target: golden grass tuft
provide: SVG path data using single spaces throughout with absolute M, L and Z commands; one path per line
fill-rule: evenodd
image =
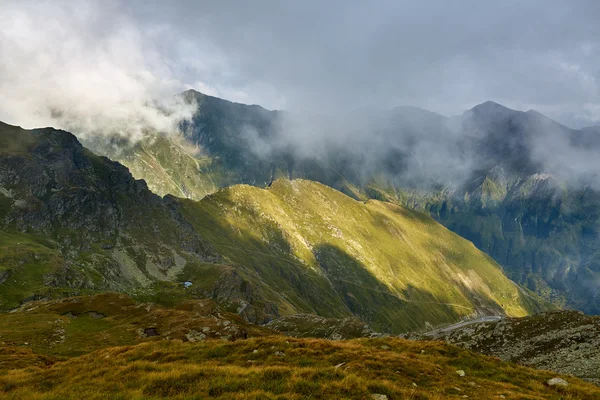
M 498 398 L 517 399 L 600 399 L 600 388 L 572 377 L 565 377 L 570 386 L 563 388 L 550 388 L 544 383 L 557 374 L 530 369 L 472 353 L 440 342 L 414 342 L 395 338 L 330 341 L 315 339 L 295 339 L 278 336 L 271 336 L 230 342 L 217 340 L 194 343 L 171 341 L 150 342 L 132 346 L 109 348 L 47 366 L 37 366 L 6 371 L 0 375 L 0 397 L 10 399 L 157 399 L 161 398 L 190 399 L 369 399 L 371 394 L 384 394 L 390 399 L 439 399 L 468 397 L 474 399 Z M 456 372 L 460 368 L 467 375 L 461 378 Z

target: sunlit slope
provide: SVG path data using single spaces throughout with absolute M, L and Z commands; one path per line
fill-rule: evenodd
M 397 332 L 450 322 L 475 313 L 488 314 L 526 315 L 538 307 L 538 303 L 503 275 L 497 264 L 467 241 L 422 214 L 390 204 L 376 201 L 360 202 L 322 184 L 304 180 L 278 180 L 268 189 L 240 185 L 221 190 L 199 202 L 181 200 L 182 212 L 200 234 L 232 263 L 253 269 L 264 283 L 278 294 L 276 301 L 281 313 L 311 312 L 326 316 L 338 317 L 356 314 L 377 329 Z
M 108 145 L 104 142 L 92 141 L 84 144 L 100 154 L 105 154 L 112 159 L 125 165 L 136 179 L 144 179 L 147 183 L 150 190 L 161 196 L 168 194 L 197 200 L 209 193 L 213 193 L 219 187 L 224 186 L 222 169 L 215 160 L 202 154 L 199 148 L 192 145 L 176 134 L 167 135 L 149 134 L 145 138 L 134 145 L 112 146 Z

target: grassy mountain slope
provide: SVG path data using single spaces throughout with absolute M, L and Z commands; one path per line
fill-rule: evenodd
M 108 142 L 106 138 L 96 138 L 84 141 L 84 145 L 98 154 L 102 154 L 126 166 L 135 177 L 146 181 L 150 190 L 160 196 L 170 195 L 197 200 L 227 184 L 228 179 L 221 166 L 218 159 L 203 155 L 201 150 L 189 142 L 178 134 L 165 135 L 148 133 L 143 139 L 134 144 L 120 141 L 116 138 Z
M 18 306 L 23 300 L 109 291 L 127 292 L 139 299 L 173 305 L 190 298 L 210 298 L 251 322 L 263 323 L 277 317 L 309 312 L 330 318 L 359 317 L 380 331 L 401 332 L 454 321 L 474 313 L 520 315 L 537 310 L 540 304 L 503 276 L 498 266 L 474 247 L 429 218 L 394 205 L 372 201 L 364 204 L 326 186 L 308 181 L 278 180 L 267 190 L 242 185 L 224 189 L 197 202 L 169 197 L 161 198 L 150 192 L 143 181 L 135 181 L 124 166 L 98 156 L 81 146 L 70 133 L 48 129 L 28 131 L 3 124 L 0 136 L 8 144 L 0 154 L 0 186 L 3 200 L 0 242 L 0 307 L 5 310 Z M 186 280 L 193 284 L 189 289 L 182 286 Z
M 389 399 L 427 399 L 502 397 L 511 399 L 592 399 L 598 396 L 599 388 L 572 377 L 563 377 L 570 384 L 566 387 L 550 387 L 545 383 L 556 374 L 545 371 L 537 371 L 473 353 L 441 342 L 420 342 L 389 338 L 332 341 L 288 338 L 268 329 L 249 324 L 238 316 L 227 312 L 210 300 L 193 300 L 168 308 L 151 303 L 136 302 L 126 295 L 107 293 L 99 295 L 30 302 L 10 313 L 0 314 L 0 397 L 8 399 L 135 398 L 145 399 L 164 398 L 278 399 L 333 398 L 366 399 L 375 394 L 384 395 Z M 457 375 L 458 369 L 466 372 L 464 377 Z
M 432 192 L 385 187 L 373 183 L 367 192 L 383 200 L 403 205 L 429 213 L 441 223 L 471 241 L 501 264 L 505 272 L 510 278 L 556 304 L 580 309 L 590 313 L 597 313 L 600 309 L 600 292 L 598 288 L 600 257 L 598 218 L 600 214 L 600 195 L 591 188 L 574 188 L 560 182 L 548 175 L 538 174 L 513 180 L 504 179 L 492 172 L 469 187 L 457 191 L 451 190 Z
M 180 200 L 182 213 L 193 225 L 229 262 L 251 269 L 262 282 L 274 290 L 269 296 L 284 314 L 307 312 L 329 317 L 341 317 L 356 314 L 377 329 L 388 331 L 402 331 L 421 328 L 427 323 L 434 325 L 453 321 L 475 313 L 523 315 L 537 308 L 536 302 L 503 275 L 499 267 L 488 257 L 475 249 L 472 244 L 447 230 L 430 218 L 404 208 L 376 201 L 362 203 L 324 185 L 304 180 L 277 180 L 269 189 L 241 185 L 221 190 L 199 202 Z
M 250 324 L 236 314 L 228 313 L 211 300 L 187 300 L 173 307 L 164 307 L 148 302 L 137 302 L 127 295 L 114 293 L 105 293 L 91 296 L 83 296 L 30 302 L 9 313 L 0 314 L 0 340 L 4 346 L 24 348 L 49 361 L 58 361 L 88 353 L 105 347 L 131 345 L 154 340 L 174 340 L 195 342 L 210 339 L 234 340 L 257 336 L 275 335 L 274 331 Z M 14 368 L 21 365 L 21 360 L 11 357 L 7 352 L 6 357 L 0 356 L 0 369 Z
M 598 387 L 571 377 L 564 377 L 570 384 L 566 387 L 547 386 L 546 382 L 557 375 L 546 371 L 539 371 L 502 362 L 497 359 L 475 354 L 446 344 L 414 342 L 398 339 L 363 339 L 339 342 L 310 339 L 292 339 L 278 336 L 229 342 L 215 340 L 192 344 L 170 341 L 151 342 L 133 346 L 109 348 L 48 366 L 11 370 L 0 375 L 0 395 L 7 399 L 102 399 L 106 398 L 157 399 L 161 398 L 182 399 L 214 398 L 219 399 L 331 399 L 335 398 L 356 399 L 382 398 L 393 399 L 429 399 L 433 400 L 458 398 L 555 399 L 596 399 L 600 393 Z M 460 377 L 457 370 L 463 370 L 467 376 Z
M 492 102 L 485 102 L 457 117 L 449 118 L 422 110 L 403 108 L 377 113 L 348 116 L 351 123 L 318 116 L 298 116 L 230 102 L 193 91 L 186 91 L 182 98 L 198 105 L 198 111 L 191 123 L 185 126 L 187 140 L 202 149 L 204 156 L 210 158 L 211 167 L 199 173 L 219 187 L 242 182 L 263 188 L 279 176 L 296 177 L 318 181 L 358 199 L 371 198 L 384 199 L 429 213 L 445 226 L 471 241 L 501 265 L 510 278 L 558 305 L 576 308 L 591 313 L 600 313 L 600 276 L 598 270 L 600 250 L 600 196 L 594 185 L 594 170 L 589 176 L 573 173 L 573 167 L 562 157 L 543 157 L 543 144 L 562 140 L 569 153 L 588 156 L 598 149 L 597 129 L 572 130 L 534 111 L 518 112 Z M 167 167 L 166 173 L 173 177 L 177 187 L 161 189 L 179 196 L 188 183 Z M 169 179 L 150 173 L 148 166 L 139 164 L 143 169 L 134 173 L 146 177 L 158 188 Z M 323 140 L 290 141 L 288 136 L 323 137 Z M 190 193 L 183 196 L 196 199 L 198 194 Z

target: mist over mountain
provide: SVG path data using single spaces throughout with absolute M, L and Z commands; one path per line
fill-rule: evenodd
M 489 101 L 450 118 L 414 107 L 401 107 L 386 111 L 357 112 L 329 116 L 267 110 L 261 107 L 233 103 L 194 91 L 182 93 L 184 100 L 199 106 L 193 118 L 182 124 L 182 140 L 193 146 L 193 154 L 172 143 L 152 140 L 134 146 L 130 156 L 119 159 L 147 180 L 151 188 L 159 193 L 199 199 L 221 187 L 242 183 L 266 187 L 279 177 L 311 179 L 327 184 L 357 199 L 380 199 L 430 213 L 437 220 L 469 240 L 503 266 L 508 276 L 555 303 L 599 313 L 600 276 L 598 271 L 600 198 L 598 190 L 597 142 L 594 129 L 573 130 L 535 111 L 516 111 Z M 173 171 L 188 171 L 183 178 Z M 147 168 L 149 158 L 153 168 Z
M 168 2 L 153 0 L 0 0 L 0 397 L 15 398 L 320 398 L 385 399 L 414 398 L 598 398 L 598 332 L 600 307 L 600 5 L 595 1 L 540 0 L 495 2 L 308 0 L 300 2 L 209 0 Z M 547 369 L 538 372 L 512 363 Z
M 242 181 L 253 180 L 262 184 L 268 183 L 268 173 L 262 169 L 275 166 L 293 175 L 295 171 L 302 177 L 305 169 L 322 168 L 312 173 L 333 176 L 320 179 L 346 180 L 363 186 L 375 177 L 391 184 L 405 187 L 444 186 L 459 188 L 467 184 L 474 175 L 499 167 L 509 175 L 538 173 L 549 174 L 562 184 L 597 186 L 600 167 L 595 156 L 598 147 L 593 128 L 573 130 L 533 110 L 525 112 L 516 111 L 490 101 L 480 104 L 458 116 L 447 117 L 415 107 L 399 107 L 389 110 L 356 111 L 333 115 L 302 114 L 288 111 L 269 111 L 259 106 L 247 106 L 229 102 L 194 91 L 187 91 L 183 95 L 187 102 L 199 105 L 192 121 L 183 123 L 184 136 L 208 155 L 226 153 L 227 157 L 222 160 L 233 170 L 236 162 L 246 163 L 259 162 L 265 164 L 252 169 L 245 169 L 245 173 L 256 173 L 261 168 L 261 174 L 253 177 L 248 176 Z

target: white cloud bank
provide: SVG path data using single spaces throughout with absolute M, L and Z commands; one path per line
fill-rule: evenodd
M 195 107 L 176 102 L 174 95 L 188 87 L 174 76 L 169 60 L 163 57 L 155 44 L 161 36 L 168 35 L 168 27 L 160 26 L 144 31 L 122 12 L 119 4 L 109 1 L 34 2 L 20 1 L 4 3 L 0 6 L 0 120 L 28 128 L 50 126 L 65 129 L 82 136 L 101 133 L 122 134 L 134 140 L 139 138 L 145 129 L 168 131 L 176 130 L 179 122 L 192 116 Z

